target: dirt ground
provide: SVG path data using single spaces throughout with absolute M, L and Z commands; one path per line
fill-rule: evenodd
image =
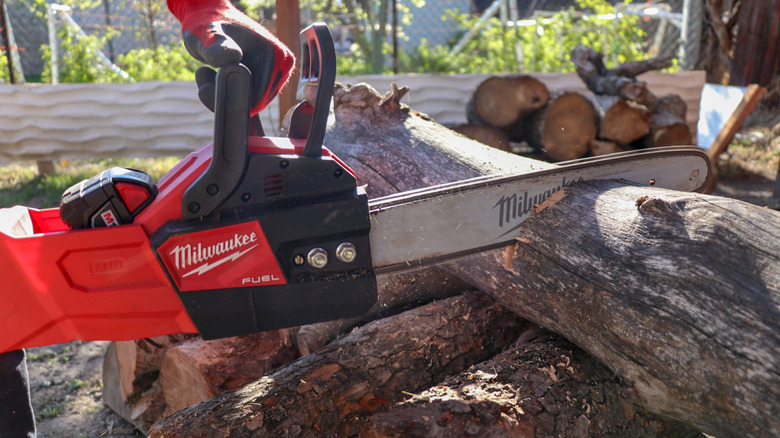
M 104 405 L 102 399 L 102 370 L 103 358 L 108 342 L 77 342 L 67 344 L 28 349 L 28 361 L 34 407 L 38 421 L 39 437 L 139 437 L 144 435 Z M 720 159 L 717 189 L 714 194 L 743 200 L 755 204 L 776 209 L 780 208 L 780 199 L 772 197 L 780 159 L 780 124 L 765 124 L 743 130 Z

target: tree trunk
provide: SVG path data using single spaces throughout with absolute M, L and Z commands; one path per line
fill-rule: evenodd
M 226 437 L 335 436 L 353 436 L 360 430 L 366 418 L 405 398 L 407 392 L 416 392 L 431 386 L 442 379 L 494 354 L 516 338 L 525 323 L 481 294 L 472 293 L 446 299 L 385 319 L 369 323 L 319 351 L 306 356 L 235 392 L 225 394 L 185 409 L 155 424 L 150 437 L 222 436 Z
M 680 420 L 718 436 L 777 436 L 780 432 L 780 229 L 780 213 L 729 199 L 648 188 L 627 187 L 615 182 L 589 182 L 565 188 L 563 198 L 537 213 L 523 225 L 509 270 L 500 275 L 495 268 L 508 262 L 505 254 L 498 250 L 465 258 L 451 269 L 520 314 L 562 335 L 600 359 L 625 381 L 625 395 L 653 412 Z
M 700 437 L 699 432 L 677 423 L 662 419 L 636 407 L 621 396 L 622 385 L 612 372 L 572 344 L 541 328 L 526 330 L 508 350 L 457 375 L 449 377 L 440 384 L 396 405 L 387 412 L 373 415 L 361 431 L 360 438 L 445 438 L 467 436 L 500 437 L 528 436 L 601 437 L 609 436 L 642 437 Z
M 473 124 L 486 124 L 498 128 L 507 128 L 514 124 L 530 113 L 540 109 L 546 105 L 549 98 L 549 92 L 545 84 L 537 79 L 526 75 L 516 76 L 493 76 L 480 83 L 472 95 L 467 105 L 467 120 Z
M 595 139 L 597 135 L 599 119 L 598 114 L 592 102 L 584 96 L 574 92 L 566 92 L 552 98 L 546 107 L 536 112 L 526 120 L 526 139 L 529 145 L 535 148 L 543 150 L 552 159 L 556 161 L 564 161 L 583 157 L 588 151 L 588 142 Z

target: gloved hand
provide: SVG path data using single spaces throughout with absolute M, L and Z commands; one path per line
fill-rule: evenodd
M 168 8 L 181 23 L 185 46 L 191 55 L 200 61 L 217 68 L 233 62 L 241 62 L 249 68 L 253 75 L 253 98 L 251 116 L 257 114 L 271 102 L 288 80 L 294 67 L 295 62 L 293 53 L 269 31 L 234 7 L 229 0 L 167 0 Z M 212 68 L 202 67 L 196 71 L 196 81 L 200 100 L 213 111 L 216 73 Z

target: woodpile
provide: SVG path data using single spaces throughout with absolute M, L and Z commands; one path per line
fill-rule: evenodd
M 105 398 L 156 437 L 227 436 L 313 436 L 412 437 L 489 436 L 700 436 L 699 430 L 718 436 L 770 436 L 780 434 L 780 277 L 780 214 L 733 200 L 602 182 L 572 185 L 529 219 L 519 232 L 516 246 L 480 253 L 433 268 L 379 277 L 379 302 L 364 320 L 337 321 L 214 342 L 179 336 L 136 346 L 152 347 L 155 367 L 137 353 L 107 363 L 104 392 L 124 395 Z M 325 144 L 354 169 L 372 197 L 495 173 L 548 168 L 554 165 L 503 152 L 467 139 L 399 103 L 407 89 L 395 87 L 383 97 L 364 83 L 353 87 L 337 86 L 334 96 L 335 122 L 329 128 Z M 166 400 L 187 400 L 191 392 L 207 399 L 176 412 Z M 168 373 L 190 376 L 175 390 L 164 384 Z M 135 378 L 121 378 L 123 366 L 137 370 Z M 125 381 L 126 394 L 107 386 Z M 172 371 L 178 365 L 191 371 Z
M 686 104 L 678 95 L 655 96 L 637 76 L 648 71 L 670 67 L 671 61 L 667 58 L 656 58 L 644 61 L 627 63 L 610 70 L 604 65 L 603 55 L 580 44 L 570 54 L 579 76 L 592 93 L 587 95 L 565 90 L 548 90 L 544 83 L 528 75 L 493 76 L 480 83 L 474 91 L 466 109 L 468 123 L 454 128 L 463 135 L 502 150 L 511 150 L 511 145 L 523 143 L 544 153 L 551 161 L 565 161 L 589 155 L 593 156 L 639 148 L 691 144 L 694 140 L 686 121 Z

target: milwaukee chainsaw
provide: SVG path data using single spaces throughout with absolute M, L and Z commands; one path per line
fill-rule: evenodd
M 0 211 L 0 273 L 5 284 L 0 301 L 0 352 L 75 340 L 126 340 L 180 332 L 199 332 L 206 340 L 365 314 L 377 299 L 376 273 L 413 267 L 511 244 L 534 206 L 565 186 L 582 180 L 611 179 L 684 191 L 701 191 L 712 175 L 706 154 L 692 146 L 649 149 L 564 163 L 555 168 L 516 175 L 488 176 L 370 200 L 351 169 L 322 145 L 335 77 L 335 54 L 330 34 L 325 24 L 315 24 L 302 31 L 302 57 L 298 103 L 292 115 L 288 137 L 265 137 L 258 119 L 250 118 L 252 73 L 241 64 L 226 65 L 217 73 L 214 140 L 188 156 L 157 182 L 139 170 L 113 168 L 66 190 L 59 208 L 39 209 L 18 206 Z

